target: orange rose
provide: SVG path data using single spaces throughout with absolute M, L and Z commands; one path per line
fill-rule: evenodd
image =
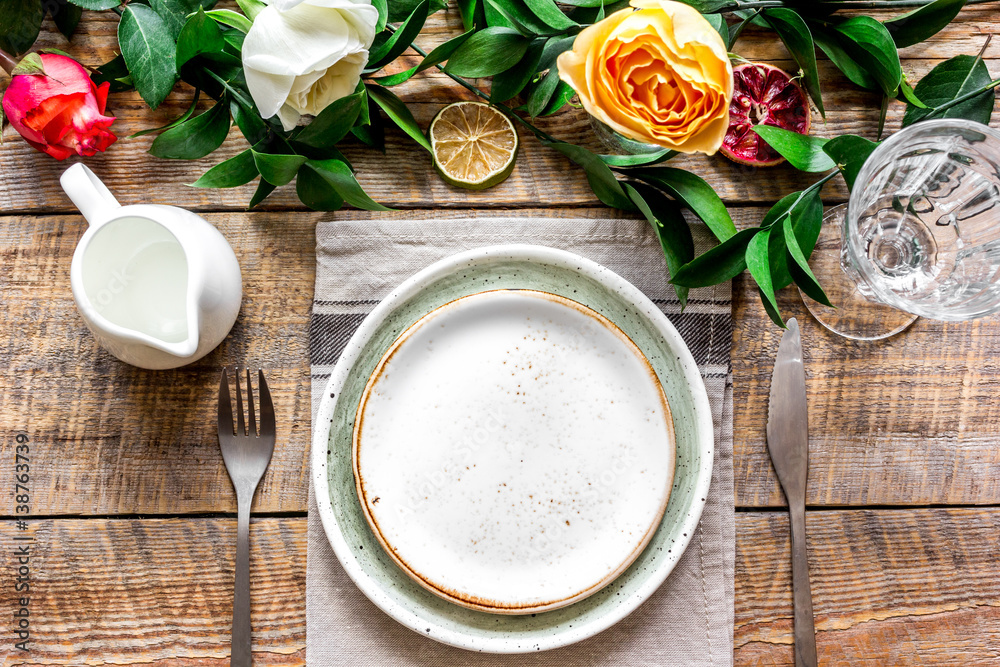
M 623 9 L 580 32 L 571 50 L 560 55 L 557 62 L 560 78 L 575 89 L 585 109 L 592 115 L 625 137 L 683 152 L 715 153 L 721 145 L 729 123 L 729 105 L 733 90 L 732 69 L 725 44 L 719 34 L 698 11 L 688 5 L 668 0 L 631 0 L 632 9 Z

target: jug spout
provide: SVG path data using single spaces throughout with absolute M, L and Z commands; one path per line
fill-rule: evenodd
M 197 329 L 197 325 L 195 322 L 193 331 L 190 331 L 188 337 L 181 341 L 176 342 L 166 341 L 137 332 L 133 332 L 143 343 L 151 347 L 181 359 L 187 359 L 193 356 L 198 349 L 199 343 L 199 333 Z

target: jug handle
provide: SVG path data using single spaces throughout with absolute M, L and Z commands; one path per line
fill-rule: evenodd
M 112 213 L 122 207 L 102 181 L 85 165 L 81 163 L 77 163 L 68 168 L 60 177 L 60 182 L 63 189 L 90 225 L 95 226 L 102 224 L 110 219 Z

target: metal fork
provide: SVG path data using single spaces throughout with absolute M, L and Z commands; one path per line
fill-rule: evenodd
M 249 580 L 249 530 L 251 502 L 257 486 L 271 459 L 276 438 L 275 417 L 271 398 L 263 372 L 259 370 L 260 416 L 259 432 L 256 421 L 250 371 L 246 369 L 249 412 L 249 431 L 245 425 L 239 375 L 236 371 L 237 420 L 235 433 L 227 370 L 223 369 L 220 382 L 218 412 L 218 437 L 225 464 L 237 496 L 238 512 L 237 550 L 235 572 L 231 658 L 231 667 L 251 667 L 250 585 Z

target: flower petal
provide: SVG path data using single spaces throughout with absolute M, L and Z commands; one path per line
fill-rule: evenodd
M 266 119 L 276 114 L 286 100 L 295 80 L 295 75 L 278 75 L 265 72 L 246 66 L 244 70 L 248 89 L 262 117 Z

